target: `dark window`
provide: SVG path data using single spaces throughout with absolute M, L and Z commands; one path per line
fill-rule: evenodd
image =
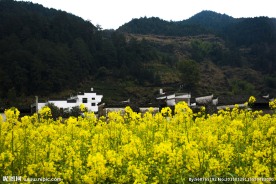
M 90 105 L 95 106 L 96 106 L 96 103 L 93 103 Z
M 95 97 L 93 97 L 92 100 L 95 100 Z
M 83 98 L 82 101 L 82 103 L 87 103 L 87 98 Z

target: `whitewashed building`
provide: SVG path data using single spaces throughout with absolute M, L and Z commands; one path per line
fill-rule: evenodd
M 50 99 L 46 102 L 36 102 L 36 104 L 37 110 L 41 110 L 40 109 L 48 104 L 52 103 L 53 104 L 59 108 L 63 110 L 69 110 L 74 107 L 79 106 L 82 104 L 84 104 L 88 110 L 88 111 L 97 112 L 98 112 L 99 108 L 98 104 L 102 101 L 103 95 L 99 95 L 94 92 L 93 93 L 93 88 L 91 88 L 91 92 L 87 92 L 79 93 L 75 96 L 71 96 L 70 98 L 66 99 L 60 99 L 58 100 Z
M 219 103 L 215 101 L 217 100 L 214 100 L 213 102 L 213 93 L 212 95 L 204 96 L 195 98 L 196 103 L 199 104 L 207 104 L 212 102 L 213 103 Z
M 165 95 L 167 94 L 163 93 L 163 90 L 160 90 L 160 94 L 158 95 L 161 95 L 156 98 L 157 100 L 161 100 L 165 101 L 167 106 L 175 106 L 178 102 L 185 101 L 190 107 L 191 103 L 190 102 L 191 98 L 191 94 L 189 93 L 176 93 L 169 95 Z

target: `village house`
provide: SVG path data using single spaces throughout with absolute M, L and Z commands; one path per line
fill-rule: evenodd
M 244 104 L 249 100 L 250 96 L 251 95 L 237 95 L 233 96 L 221 96 L 218 104 L 217 107 L 218 110 L 223 109 L 229 108 L 231 109 L 235 107 L 235 104 L 239 106 L 239 108 L 248 108 L 248 105 Z M 255 97 L 256 101 L 252 104 L 250 106 L 251 109 L 254 110 L 261 110 L 266 113 L 270 113 L 271 111 L 270 107 L 269 106 L 269 102 L 273 100 L 274 95 L 267 95 L 263 96 L 260 95 L 256 96 Z
M 171 106 L 169 107 L 175 106 L 178 102 L 185 101 L 190 107 L 191 103 L 191 94 L 189 93 L 178 93 L 168 94 L 164 93 L 162 89 L 161 88 L 159 94 L 156 99 L 160 101 L 161 102 L 165 102 L 166 104 L 166 106 Z
M 99 95 L 94 92 L 92 87 L 90 92 L 80 92 L 76 95 L 66 99 L 49 99 L 48 101 L 44 102 L 39 102 L 37 98 L 35 105 L 34 103 L 31 108 L 36 107 L 37 112 L 38 111 L 45 106 L 49 105 L 47 104 L 52 104 L 56 106 L 62 110 L 66 111 L 67 109 L 68 111 L 70 110 L 74 107 L 79 106 L 82 104 L 84 104 L 88 111 L 91 111 L 97 113 L 99 109 L 99 104 L 100 104 L 103 97 L 103 95 Z

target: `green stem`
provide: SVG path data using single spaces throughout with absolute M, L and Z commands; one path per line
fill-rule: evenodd
M 72 160 L 73 170 L 73 177 L 72 175 L 73 179 L 73 183 L 75 183 L 75 171 L 74 162 L 74 158 L 72 156 Z
M 22 172 L 24 176 L 25 172 L 26 158 L 26 127 L 24 127 L 24 150 L 23 154 L 24 152 L 23 157 L 23 166 L 22 169 L 23 167 L 23 172 Z
M 12 155 L 14 158 L 14 134 L 13 125 L 13 121 L 12 123 L 12 142 L 11 143 Z M 14 161 L 12 161 L 11 165 L 12 169 L 11 167 L 12 172 L 12 176 L 14 176 Z
M 4 148 L 2 144 L 2 123 L 4 122 L 0 122 L 0 152 L 1 154 L 3 152 L 2 148 Z
M 271 144 L 271 166 L 270 164 L 271 169 L 270 167 L 271 173 L 271 177 L 274 178 L 274 156 L 273 158 L 274 154 L 274 137 L 272 137 Z

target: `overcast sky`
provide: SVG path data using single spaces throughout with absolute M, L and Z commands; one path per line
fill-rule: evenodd
M 220 13 L 229 15 L 235 18 L 244 17 L 254 17 L 261 16 L 276 17 L 275 0 L 23 0 L 25 1 L 29 1 L 43 5 L 44 7 L 53 8 L 65 11 L 81 17 L 85 20 L 90 20 L 95 25 L 99 24 L 104 29 L 116 29 L 123 24 L 128 22 L 134 18 L 147 17 L 158 17 L 164 20 L 178 21 L 187 19 L 203 10 L 211 10 Z

